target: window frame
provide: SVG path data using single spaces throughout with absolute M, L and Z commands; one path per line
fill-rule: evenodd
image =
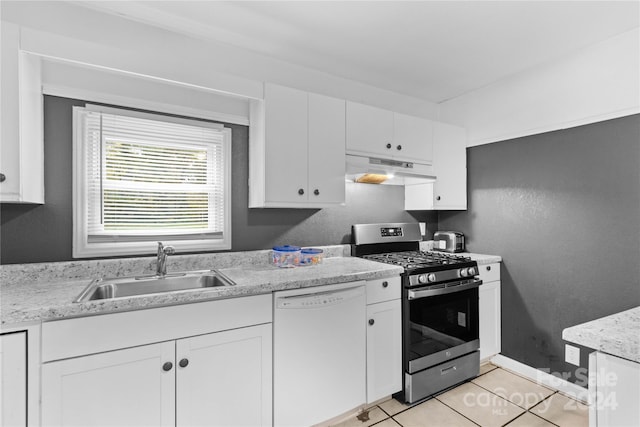
M 231 137 L 231 129 L 221 124 L 166 115 L 97 105 L 87 103 L 84 107 L 73 107 L 73 139 L 72 143 L 73 187 L 72 191 L 73 221 L 73 231 L 72 254 L 74 258 L 108 257 L 113 256 L 155 254 L 157 249 L 157 241 L 174 246 L 177 252 L 216 251 L 231 249 L 231 211 L 232 195 L 231 178 L 232 174 Z M 118 240 L 118 236 L 115 232 L 113 241 L 89 241 L 88 207 L 89 201 L 86 158 L 87 142 L 84 137 L 84 127 L 81 122 L 80 114 L 85 111 L 98 112 L 196 126 L 212 128 L 222 132 L 223 170 L 223 213 L 224 217 L 222 238 L 211 238 L 195 233 L 192 239 L 187 233 L 179 235 L 158 234 L 152 237 L 148 236 L 143 240 L 133 241 L 123 233 L 123 240 Z

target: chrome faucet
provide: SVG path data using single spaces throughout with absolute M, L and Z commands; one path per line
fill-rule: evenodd
M 157 259 L 156 272 L 157 276 L 164 277 L 166 274 L 166 264 L 167 256 L 175 254 L 175 248 L 172 246 L 164 246 L 162 242 L 158 242 Z

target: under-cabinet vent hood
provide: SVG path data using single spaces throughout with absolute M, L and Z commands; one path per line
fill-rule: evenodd
M 399 185 L 407 185 L 431 182 L 435 182 L 436 178 L 432 165 L 386 159 L 346 154 L 346 177 L 348 181 L 376 184 Z

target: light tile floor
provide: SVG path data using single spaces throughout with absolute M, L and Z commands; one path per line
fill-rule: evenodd
M 588 427 L 588 407 L 553 390 L 490 364 L 481 366 L 481 375 L 473 380 L 438 395 L 433 398 L 414 406 L 409 406 L 392 399 L 381 403 L 356 416 L 336 425 L 336 427 L 410 427 L 443 426 L 465 427 L 470 426 L 493 427 L 505 426 L 512 427 L 546 427 L 550 426 L 571 427 Z

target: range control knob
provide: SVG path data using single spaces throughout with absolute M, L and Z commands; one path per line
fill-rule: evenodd
M 423 274 L 418 276 L 418 282 L 421 283 L 427 283 L 427 275 Z
M 433 273 L 429 273 L 431 274 L 428 274 L 427 280 L 430 282 L 435 282 L 436 280 L 436 275 Z
M 470 276 L 473 276 L 477 274 L 478 274 L 476 268 L 474 267 L 470 267 L 467 269 L 469 277 Z
M 460 276 L 463 277 L 467 277 L 468 275 L 468 269 L 466 268 L 461 268 L 459 271 Z

